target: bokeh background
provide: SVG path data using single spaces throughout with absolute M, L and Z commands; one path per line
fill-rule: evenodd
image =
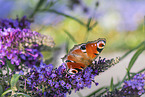
M 31 25 L 31 29 L 38 32 L 46 35 L 50 35 L 54 40 L 55 44 L 55 47 L 49 49 L 42 52 L 44 56 L 46 62 L 54 64 L 55 66 L 59 66 L 62 62 L 61 58 L 71 49 L 74 45 L 87 42 L 87 41 L 91 41 L 95 40 L 99 38 L 107 38 L 107 44 L 104 50 L 101 55 L 102 58 L 113 58 L 124 55 L 128 51 L 132 49 L 142 42 L 145 38 L 144 23 L 145 25 L 145 0 L 108 0 L 110 1 L 104 0 L 45 0 L 45 3 L 39 7 L 40 11 L 36 10 L 40 2 L 39 0 L 0 0 L 0 18 L 9 18 L 14 19 L 17 17 L 27 16 L 31 20 L 33 21 Z M 127 66 L 130 60 L 134 53 L 134 52 L 127 57 L 118 64 L 95 79 L 101 84 L 97 87 L 93 86 L 93 88 L 89 89 L 85 89 L 80 92 L 83 96 L 87 95 L 98 88 L 104 85 L 108 85 L 112 76 L 115 80 L 114 82 L 122 78 L 126 71 Z M 138 71 L 142 68 L 145 68 L 144 60 L 145 56 L 144 52 L 138 59 L 133 68 L 132 71 Z M 71 96 L 78 95 L 73 93 Z

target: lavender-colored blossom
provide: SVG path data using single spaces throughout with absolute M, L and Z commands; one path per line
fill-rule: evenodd
M 122 89 L 118 90 L 119 89 L 113 89 L 115 90 L 110 92 L 109 90 L 107 90 L 107 94 L 106 94 L 102 97 L 139 97 L 143 94 L 145 93 L 144 86 L 145 88 L 145 72 L 137 74 L 134 76 L 134 77 L 127 81 L 124 81 Z
M 25 28 L 30 29 L 30 21 L 26 18 L 28 17 L 24 16 L 20 19 L 19 18 L 15 19 L 0 19 L 0 29 L 9 28 L 17 28 L 24 29 Z M 4 34 L 4 33 L 3 32 L 3 34 Z
M 121 92 L 124 92 L 124 95 L 143 95 L 141 94 L 145 93 L 144 89 L 145 83 L 145 71 L 144 73 L 136 74 L 133 78 L 128 81 L 125 81 L 123 86 Z
M 51 84 L 52 82 L 52 80 L 48 80 L 48 84 Z
M 106 70 L 108 65 L 109 68 L 111 66 L 109 65 L 110 63 L 112 67 L 112 62 L 111 60 L 107 60 L 99 58 L 98 62 L 96 62 L 89 67 L 85 68 L 84 70 L 79 72 L 79 73 L 72 75 L 67 72 L 66 67 L 64 63 L 60 66 L 54 70 L 52 64 L 46 65 L 45 63 L 41 63 L 41 65 L 39 67 L 33 66 L 30 71 L 32 71 L 27 76 L 31 81 L 36 83 L 36 86 L 40 88 L 41 91 L 42 88 L 41 87 L 43 83 L 45 88 L 45 95 L 48 96 L 60 96 L 64 97 L 66 94 L 67 93 L 71 94 L 71 89 L 77 91 L 84 88 L 84 87 L 91 88 L 91 86 L 92 82 L 96 84 L 97 87 L 98 83 L 94 81 L 94 77 L 99 74 L 99 73 Z M 36 89 L 30 84 L 27 85 L 28 90 L 31 89 Z M 45 79 L 45 81 L 41 80 L 40 81 L 39 75 L 43 75 L 43 79 Z M 42 96 L 37 93 L 38 91 L 32 91 L 35 92 L 37 95 Z M 109 62 L 107 63 L 105 65 L 105 62 Z M 101 70 L 102 68 L 102 71 Z
M 27 83 L 27 84 L 31 84 L 31 80 L 30 79 L 26 79 L 28 80 Z
M 66 83 L 62 80 L 60 82 L 61 87 L 62 85 L 63 87 Z
M 68 89 L 70 89 L 71 88 L 71 84 L 67 83 L 65 87 Z
M 39 78 L 41 81 L 44 77 L 44 75 L 40 74 L 39 73 Z
M 57 75 L 53 73 L 51 76 L 52 79 L 56 77 Z
M 79 88 L 83 87 L 84 83 L 83 81 L 79 81 L 77 84 L 78 89 Z
M 21 70 L 19 73 L 20 75 L 24 75 L 24 72 Z
M 80 75 L 79 76 L 75 76 L 77 82 L 82 81 L 83 80 Z
M 55 84 L 55 88 L 58 88 L 59 86 L 59 82 L 56 82 Z
M 53 68 L 53 66 L 54 65 L 50 64 L 49 65 L 45 67 L 45 69 L 47 72 L 51 72 Z
M 4 30 L 0 29 L 0 59 L 3 65 L 4 64 L 6 63 L 4 58 L 8 57 L 6 58 L 11 61 L 11 64 L 18 66 L 21 62 L 25 64 L 28 67 L 32 67 L 34 65 L 39 65 L 42 61 L 43 57 L 40 51 L 40 48 L 42 44 L 43 46 L 43 42 L 42 42 L 45 37 L 45 36 L 38 33 L 39 32 L 32 31 L 29 29 L 22 29 L 22 30 L 18 28 L 17 29 L 11 28 L 6 28 L 2 29 Z M 48 44 L 47 44 L 47 46 L 51 46 Z M 1 65 L 0 67 L 4 66 L 0 64 Z M 46 42 L 48 43 L 50 42 Z

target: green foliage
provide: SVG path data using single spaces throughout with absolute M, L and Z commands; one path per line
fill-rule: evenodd
M 1 97 L 5 97 L 3 96 L 6 95 L 8 93 L 12 92 L 12 91 L 9 87 L 1 96 Z
M 2 85 L 0 85 L 0 95 L 2 95 L 3 91 Z
M 137 59 L 140 54 L 145 50 L 145 49 L 144 45 L 143 47 L 137 50 L 136 53 L 135 53 L 130 61 L 128 68 L 128 71 L 130 71 L 130 70 Z
M 4 97 L 6 94 L 11 93 L 11 96 L 19 96 L 30 97 L 32 97 L 24 93 L 19 92 L 20 90 L 19 88 L 19 91 L 17 87 L 21 87 L 17 85 L 19 78 L 21 75 L 17 74 L 14 74 L 11 79 L 10 83 L 11 87 L 7 89 L 7 90 L 3 92 L 3 89 L 1 85 L 0 86 L 0 93 L 1 97 Z
M 12 71 L 13 71 L 15 67 L 13 66 L 15 65 L 11 64 L 10 60 L 7 59 L 6 62 L 8 66 L 11 70 Z
M 111 79 L 110 87 L 109 91 L 113 91 L 114 89 L 113 80 L 113 76 Z
M 11 88 L 13 91 L 17 90 L 16 85 L 19 79 L 20 76 L 22 76 L 18 74 L 14 74 L 11 79 L 10 85 L 11 83 Z
M 19 92 L 15 94 L 15 96 L 19 96 L 22 97 L 20 96 L 28 97 L 32 97 L 26 94 L 22 93 L 20 93 Z

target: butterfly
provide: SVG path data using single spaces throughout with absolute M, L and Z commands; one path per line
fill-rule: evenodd
M 84 69 L 88 66 L 92 64 L 93 61 L 97 58 L 104 48 L 104 47 L 106 43 L 106 39 L 104 38 L 100 38 L 94 41 L 91 41 L 86 43 L 78 44 L 80 45 L 75 45 L 66 56 L 62 58 L 64 61 L 67 67 L 67 72 L 71 74 L 75 74 Z

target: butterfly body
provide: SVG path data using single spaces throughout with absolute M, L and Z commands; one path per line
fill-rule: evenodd
M 65 63 L 67 66 L 68 71 L 70 74 L 74 74 L 77 73 L 82 70 L 88 66 L 92 64 L 92 62 L 96 59 L 103 49 L 106 43 L 106 40 L 104 38 L 100 38 L 97 40 L 85 43 L 79 44 L 80 45 L 75 45 L 70 51 L 63 59 Z

